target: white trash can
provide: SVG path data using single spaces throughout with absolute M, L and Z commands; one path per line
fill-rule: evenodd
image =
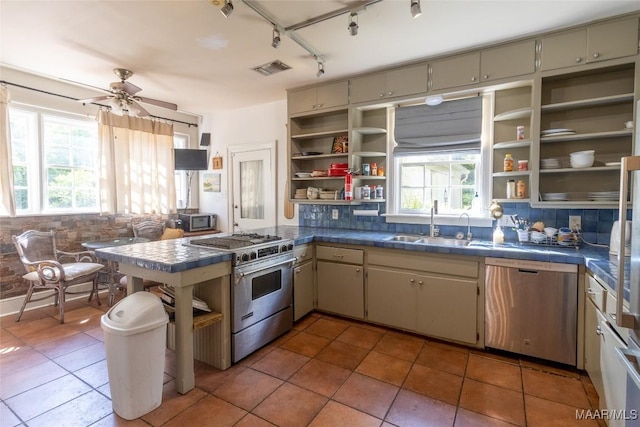
M 101 319 L 107 359 L 108 373 L 112 403 L 115 413 L 124 419 L 134 420 L 160 406 L 162 398 L 165 357 L 166 335 L 168 316 L 159 297 L 149 292 L 137 292 L 126 297 L 111 308 Z

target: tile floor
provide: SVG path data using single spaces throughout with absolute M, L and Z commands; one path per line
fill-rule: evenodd
M 597 408 L 597 394 L 588 377 L 584 374 L 425 339 L 392 330 L 314 313 L 301 320 L 289 333 L 224 372 L 196 361 L 196 388 L 182 396 L 175 391 L 173 353 L 167 349 L 162 406 L 136 420 L 127 421 L 114 414 L 112 410 L 100 316 L 109 308 L 82 301 L 68 303 L 65 325 L 61 325 L 55 317 L 56 309 L 49 307 L 25 313 L 21 322 L 16 323 L 13 316 L 0 317 L 0 427 L 21 425 L 66 427 L 75 426 L 274 426 L 386 426 L 599 426 L 597 421 L 576 421 L 576 409 Z

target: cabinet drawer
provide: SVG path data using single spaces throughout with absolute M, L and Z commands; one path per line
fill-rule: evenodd
M 617 298 L 613 292 L 606 291 L 606 300 L 605 309 L 603 312 L 606 319 L 611 325 L 622 339 L 626 342 L 628 342 L 629 336 L 629 329 L 621 327 L 616 325 L 616 310 Z M 628 313 L 628 308 L 624 307 L 623 310 Z
M 323 260 L 354 264 L 363 265 L 363 250 L 350 249 L 326 246 L 318 246 L 316 249 L 316 256 L 318 260 Z
M 587 297 L 593 301 L 596 306 L 600 311 L 604 311 L 605 303 L 607 292 L 603 285 L 600 284 L 599 281 L 592 276 L 588 274 L 586 276 L 586 283 L 585 290 Z
M 312 259 L 313 257 L 313 247 L 310 245 L 303 245 L 301 246 L 296 246 L 294 250 L 294 255 L 297 259 L 296 263 L 301 263 Z

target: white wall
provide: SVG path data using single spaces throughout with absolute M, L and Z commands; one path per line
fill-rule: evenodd
M 221 193 L 203 192 L 200 185 L 200 211 L 218 214 L 218 229 L 225 231 L 231 231 L 229 206 L 231 201 L 229 169 L 230 159 L 227 152 L 229 146 L 244 144 L 257 144 L 277 140 L 277 163 L 275 168 L 277 175 L 276 180 L 277 184 L 276 217 L 277 225 L 298 225 L 297 206 L 294 218 L 290 220 L 284 218 L 283 212 L 285 196 L 285 188 L 287 177 L 287 110 L 286 99 L 282 101 L 219 113 L 205 119 L 202 132 L 211 132 L 211 143 L 209 150 L 212 158 L 217 153 L 223 157 L 223 169 L 206 172 L 221 173 Z

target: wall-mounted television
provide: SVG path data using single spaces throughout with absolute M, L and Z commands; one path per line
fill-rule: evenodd
M 190 149 L 174 149 L 175 170 L 208 170 L 208 150 Z

